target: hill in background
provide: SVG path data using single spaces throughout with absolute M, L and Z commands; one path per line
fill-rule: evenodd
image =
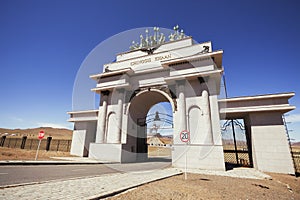
M 50 136 L 54 139 L 72 139 L 72 135 L 73 131 L 68 129 L 59 128 L 45 127 L 38 127 L 40 128 L 21 129 L 10 129 L 0 128 L 0 137 L 4 135 L 7 135 L 7 137 L 21 137 L 26 135 L 29 138 L 37 138 L 38 136 L 38 134 L 42 129 L 45 133 L 45 138 L 49 137 Z
M 73 131 L 69 129 L 60 128 L 44 127 L 38 127 L 40 128 L 20 129 L 12 129 L 0 128 L 0 137 L 6 134 L 8 135 L 7 137 L 21 137 L 25 135 L 29 138 L 38 138 L 38 134 L 42 129 L 45 133 L 45 138 L 49 137 L 50 136 L 54 139 L 72 139 L 72 135 Z M 165 136 L 157 135 L 166 143 L 172 143 L 172 135 Z M 233 145 L 233 141 L 229 140 L 223 140 L 223 145 Z M 237 141 L 238 146 L 239 145 L 246 145 L 245 141 Z M 292 146 L 300 146 L 300 142 L 292 142 Z M 12 134 L 14 136 L 8 136 Z
M 300 146 L 300 142 L 292 142 L 292 146 Z

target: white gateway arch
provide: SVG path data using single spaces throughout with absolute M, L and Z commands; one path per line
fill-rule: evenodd
M 91 90 L 101 95 L 98 110 L 75 111 L 70 112 L 70 122 L 74 122 L 74 127 L 71 154 L 115 162 L 133 162 L 147 160 L 146 128 L 145 123 L 138 120 L 145 118 L 150 108 L 160 102 L 170 102 L 172 108 L 174 129 L 172 151 L 172 166 L 177 167 L 184 167 L 186 154 L 189 168 L 220 170 L 225 170 L 225 166 L 220 124 L 220 120 L 225 119 L 244 118 L 249 141 L 248 142 L 251 153 L 251 162 L 253 167 L 263 171 L 286 173 L 294 173 L 294 169 L 288 142 L 282 118 L 282 114 L 296 108 L 288 104 L 288 99 L 292 97 L 295 93 L 287 93 L 222 99 L 218 99 L 221 79 L 224 70 L 222 64 L 223 50 L 213 51 L 211 41 L 195 45 L 191 37 L 184 37 L 177 40 L 166 42 L 154 48 L 137 49 L 117 55 L 115 62 L 104 65 L 104 72 L 90 76 L 96 83 L 96 87 Z M 187 130 L 191 133 L 188 148 L 185 143 L 181 141 L 179 135 L 182 130 Z

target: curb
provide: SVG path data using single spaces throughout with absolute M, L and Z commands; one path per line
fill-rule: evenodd
M 181 175 L 182 173 L 181 171 L 177 170 L 173 171 L 173 170 L 168 173 L 170 174 L 162 174 L 152 178 L 147 175 L 144 177 L 149 177 L 143 180 L 145 181 L 137 179 L 137 182 L 136 182 L 132 184 L 125 185 L 127 184 L 121 184 L 124 186 L 120 186 L 110 190 L 107 187 L 107 190 L 99 194 L 95 194 L 90 196 L 87 194 L 86 196 L 84 195 L 83 199 L 101 199 L 114 196 L 138 187 L 153 182 L 165 179 L 171 177 Z M 34 182 L 22 184 L 16 184 L 8 185 L 0 187 L 0 190 L 7 188 L 15 188 L 13 187 L 36 185 L 42 184 L 53 183 L 61 181 L 65 181 L 85 179 L 99 177 L 110 176 L 116 174 L 114 173 L 109 173 L 104 175 L 85 177 L 76 177 L 67 179 L 55 180 L 36 182 Z M 146 170 L 144 173 L 156 171 L 154 170 Z M 124 176 L 122 176 L 122 180 L 124 180 Z M 124 174 L 122 173 L 116 173 L 119 174 Z M 135 175 L 135 172 L 131 172 L 134 173 Z
M 176 174 L 170 175 L 160 178 L 159 178 L 152 180 L 148 181 L 138 184 L 132 186 L 124 187 L 118 189 L 103 193 L 104 194 L 90 196 L 86 198 L 90 200 L 95 200 L 102 199 L 114 196 L 118 194 L 120 194 L 128 190 L 136 188 L 143 185 L 157 181 L 158 181 L 175 176 L 181 175 L 184 173 L 180 171 Z
M 89 162 L 71 161 L 0 161 L 0 166 L 13 165 L 74 165 L 74 164 L 78 165 L 82 165 L 87 164 L 85 165 L 98 164 L 114 164 L 118 162 L 105 162 L 101 161 Z
M 37 182 L 39 181 L 33 182 L 23 183 L 7 185 L 0 186 L 0 189 L 3 189 L 16 187 L 32 185 L 40 184 L 51 183 L 61 181 L 67 181 L 72 180 L 85 179 L 104 176 L 106 175 L 109 176 L 109 175 L 118 173 L 120 172 L 112 173 L 114 172 L 100 175 L 87 176 L 75 177 L 63 179 L 57 179 L 53 180 L 43 181 Z

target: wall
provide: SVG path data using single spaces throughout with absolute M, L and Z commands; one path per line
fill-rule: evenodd
M 249 116 L 250 123 L 246 123 L 251 125 L 251 137 L 253 160 L 254 168 L 267 172 L 274 172 L 278 173 L 295 174 L 293 164 L 286 133 L 281 116 L 281 113 L 275 112 L 265 112 L 261 113 L 250 113 Z
M 72 143 L 70 153 L 71 155 L 84 156 L 88 156 L 90 143 L 93 142 L 95 142 L 95 138 L 97 123 L 96 121 L 87 121 L 83 122 L 75 122 L 74 127 L 73 135 L 72 139 Z
M 185 160 L 187 157 L 187 167 L 191 168 L 217 170 L 225 170 L 224 156 L 219 121 L 219 113 L 216 91 L 211 91 L 207 88 L 214 88 L 216 83 L 213 79 L 210 81 L 202 84 L 201 85 L 197 79 L 186 82 L 184 89 L 185 101 L 185 107 L 186 111 L 184 120 L 180 108 L 181 100 L 177 99 L 178 109 L 174 114 L 174 132 L 172 152 L 172 165 L 175 167 L 185 167 Z M 191 138 L 190 143 L 186 145 L 185 143 L 181 141 L 179 135 L 182 130 L 182 124 L 185 120 L 187 124 L 187 128 L 190 132 Z M 180 92 L 178 88 L 176 92 Z

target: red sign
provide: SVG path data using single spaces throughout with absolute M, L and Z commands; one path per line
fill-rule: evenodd
M 186 130 L 183 130 L 180 134 L 180 139 L 181 141 L 186 143 L 189 142 L 190 138 L 190 132 Z
M 44 138 L 45 132 L 42 130 L 41 130 L 38 135 L 38 139 L 40 139 L 40 140 Z

